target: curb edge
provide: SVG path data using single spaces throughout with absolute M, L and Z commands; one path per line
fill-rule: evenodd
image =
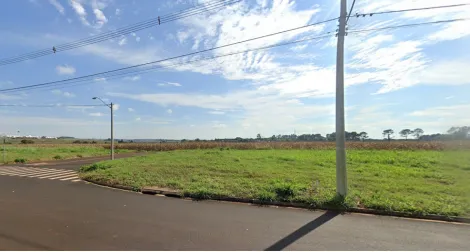
M 140 189 L 135 189 L 129 186 L 115 185 L 111 185 L 104 182 L 100 182 L 89 179 L 81 179 L 85 181 L 103 186 L 125 190 L 137 192 L 150 195 L 162 195 L 175 198 L 186 198 L 196 200 L 208 200 L 232 202 L 254 204 L 259 205 L 263 205 L 285 207 L 300 208 L 312 210 L 322 210 L 337 211 L 343 213 L 357 213 L 397 217 L 418 219 L 450 222 L 465 223 L 470 224 L 470 218 L 453 216 L 433 215 L 434 214 L 425 215 L 401 212 L 377 210 L 371 209 L 359 208 L 339 209 L 319 207 L 313 207 L 310 205 L 304 203 L 286 202 L 281 202 L 275 201 L 269 202 L 253 199 L 230 197 L 215 197 L 208 199 L 198 199 L 191 197 L 187 197 L 173 191 L 168 191 L 148 188 L 144 187 Z

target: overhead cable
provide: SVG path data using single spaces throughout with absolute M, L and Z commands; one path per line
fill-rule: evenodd
M 8 58 L 0 59 L 0 66 L 16 63 L 49 55 L 64 51 L 65 51 L 105 41 L 116 38 L 155 26 L 185 18 L 203 13 L 222 9 L 229 5 L 230 5 L 243 1 L 241 0 L 230 0 L 226 1 L 220 0 L 218 1 L 211 2 L 201 7 L 193 8 L 180 12 L 152 19 L 123 27 L 116 30 L 100 33 L 100 34 L 71 42 L 53 46 L 50 48 L 24 54 Z
M 122 71 L 129 69 L 133 69 L 158 63 L 185 57 L 190 56 L 223 48 L 256 40 L 277 35 L 284 33 L 293 31 L 303 29 L 337 20 L 337 18 L 327 20 L 318 22 L 282 31 L 269 34 L 240 41 L 224 45 L 202 50 L 195 52 L 185 54 L 164 59 L 131 66 L 117 69 L 83 76 L 62 80 L 43 83 L 25 86 L 0 90 L 0 92 L 4 92 L 9 91 L 27 89 L 33 87 L 41 86 L 45 86 L 57 83 L 65 82 L 87 78 L 94 77 L 98 78 L 105 74 Z

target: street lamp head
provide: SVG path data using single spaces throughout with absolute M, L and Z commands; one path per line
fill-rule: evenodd
M 91 98 L 94 100 L 95 100 L 98 98 L 96 97 Z

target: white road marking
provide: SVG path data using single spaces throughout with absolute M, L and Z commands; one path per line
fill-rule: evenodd
M 42 179 L 57 180 L 64 181 L 77 182 L 81 181 L 78 176 L 78 174 L 76 171 L 55 169 L 46 168 L 26 167 L 14 167 L 0 166 L 0 175 L 9 176 L 28 177 Z

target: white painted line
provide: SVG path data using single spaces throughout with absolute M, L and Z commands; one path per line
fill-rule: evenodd
M 42 172 L 46 171 L 53 172 L 69 172 L 73 173 L 76 171 L 70 170 L 53 169 L 49 168 L 40 168 L 22 167 L 10 167 L 10 168 L 6 170 L 16 170 L 20 171 L 35 172 Z
M 73 180 L 70 182 L 79 182 L 83 180 L 80 179 L 75 179 L 77 180 Z
M 57 173 L 55 174 L 43 176 L 37 176 L 37 178 L 42 179 L 46 179 L 44 178 L 50 179 L 63 178 L 73 176 L 78 176 L 75 174 L 63 174 Z
M 71 171 L 63 172 L 65 171 L 56 171 L 58 170 L 52 171 L 43 169 L 42 171 L 24 171 L 16 169 L 17 170 L 13 169 L 7 172 L 9 173 L 13 173 L 18 174 L 35 177 L 38 176 L 52 175 L 59 174 L 76 174 L 75 172 Z
M 64 181 L 74 179 L 78 179 L 78 175 L 73 175 L 75 176 L 71 176 L 60 179 L 58 180 Z

